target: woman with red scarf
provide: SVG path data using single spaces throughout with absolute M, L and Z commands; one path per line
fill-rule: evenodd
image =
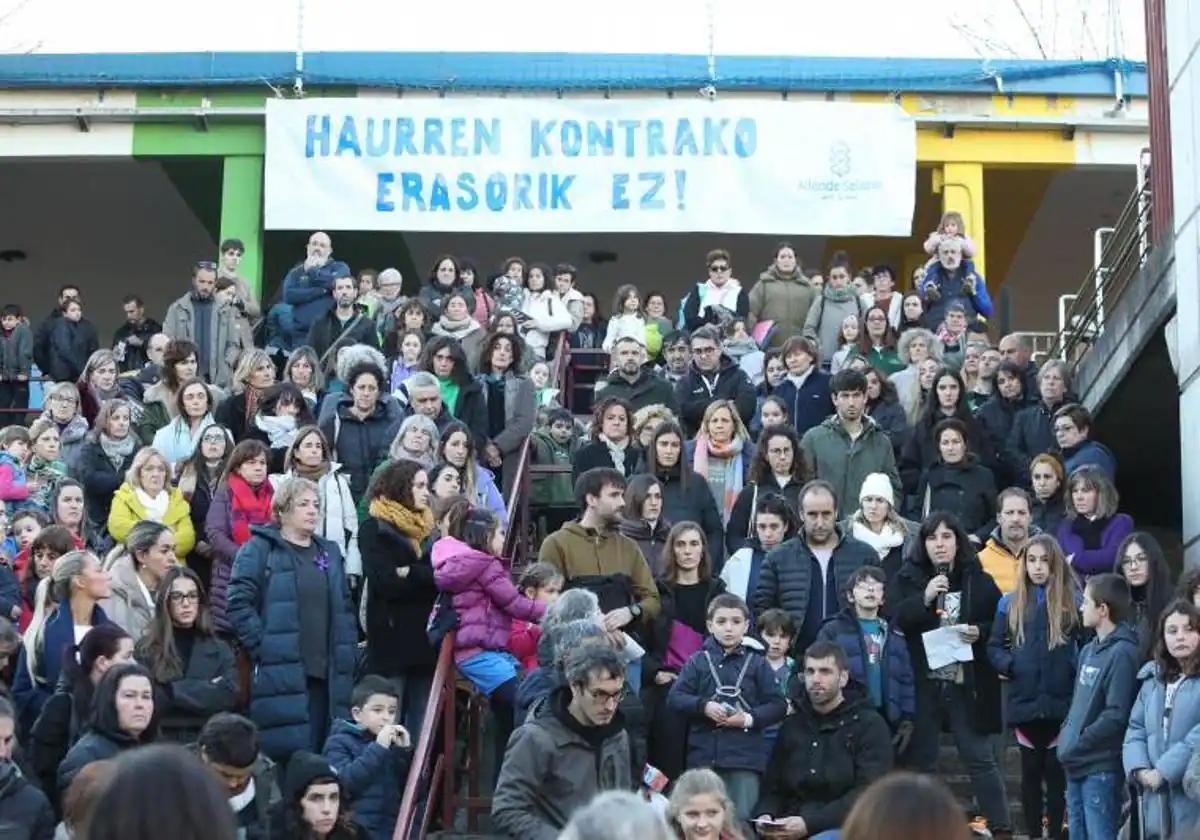
M 213 550 L 210 597 L 210 607 L 216 629 L 223 633 L 233 633 L 226 619 L 226 595 L 234 558 L 240 546 L 250 540 L 250 526 L 271 524 L 272 487 L 268 479 L 268 451 L 266 445 L 257 440 L 244 440 L 234 448 L 220 483 L 212 498 L 205 524 L 206 538 Z

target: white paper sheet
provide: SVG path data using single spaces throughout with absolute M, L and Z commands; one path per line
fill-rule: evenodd
M 929 667 L 934 670 L 956 662 L 968 662 L 973 660 L 972 646 L 962 638 L 958 629 L 964 625 L 955 625 L 928 631 L 921 635 Z

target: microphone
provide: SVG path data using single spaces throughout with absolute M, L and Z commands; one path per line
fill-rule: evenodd
M 936 608 L 936 613 L 940 616 L 945 615 L 945 593 L 943 592 L 938 594 L 935 602 Z M 950 564 L 946 563 L 934 563 L 935 574 L 948 577 L 951 570 Z

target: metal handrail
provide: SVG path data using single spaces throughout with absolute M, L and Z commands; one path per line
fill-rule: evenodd
M 456 727 L 454 698 L 456 673 L 453 656 L 455 634 L 451 631 L 442 642 L 420 733 L 414 752 L 392 840 L 408 840 L 411 836 L 419 805 L 422 786 L 427 776 L 426 806 L 419 836 L 424 837 L 430 818 L 430 807 L 440 791 L 444 826 L 452 825 L 458 799 L 454 784 Z M 530 461 L 530 438 L 523 443 L 507 502 L 509 525 L 503 553 L 515 568 L 524 556 L 524 537 L 527 529 Z M 555 385 L 562 380 L 569 357 L 564 332 L 556 344 L 549 384 Z M 430 766 L 439 721 L 442 727 L 442 752 L 438 754 L 431 773 Z
M 1127 201 L 1116 222 L 1098 247 L 1094 265 L 1076 295 L 1062 295 L 1059 307 L 1059 331 L 1049 356 L 1064 360 L 1072 370 L 1076 368 L 1104 329 L 1107 315 L 1111 313 L 1149 257 L 1153 242 L 1151 226 L 1152 197 L 1149 178 L 1139 173 L 1138 186 Z

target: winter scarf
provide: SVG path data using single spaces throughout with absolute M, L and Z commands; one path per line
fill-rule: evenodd
M 156 496 L 151 496 L 141 488 L 135 487 L 133 492 L 145 511 L 145 518 L 155 522 L 162 522 L 167 511 L 170 499 L 170 495 L 165 489 L 160 491 Z
M 298 460 L 293 460 L 291 466 L 291 471 L 296 475 L 316 483 L 327 474 L 330 472 L 331 463 L 327 458 L 322 460 L 320 464 L 315 467 L 309 467 L 300 463 Z
M 377 496 L 370 504 L 369 511 L 371 516 L 389 523 L 394 526 L 410 539 L 415 551 L 420 554 L 422 542 L 432 533 L 434 522 L 432 511 L 427 508 L 417 511 L 411 510 L 399 502 Z
M 60 444 L 72 444 L 82 439 L 89 430 L 88 423 L 82 415 L 77 413 L 65 424 L 54 421 L 49 412 L 44 412 L 42 418 L 53 420 L 58 428 L 60 435 Z
M 619 443 L 608 438 L 601 433 L 597 438 L 606 445 L 610 453 L 610 457 L 616 470 L 625 476 L 625 454 L 630 442 L 628 436 L 624 441 Z
M 237 473 L 230 473 L 228 483 L 231 495 L 231 511 L 230 518 L 233 541 L 240 546 L 250 539 L 250 527 L 254 525 L 265 525 L 271 522 L 271 506 L 273 495 L 273 489 L 269 481 L 264 481 L 257 489 L 253 488 Z
M 725 474 L 723 502 L 721 506 L 723 521 L 727 521 L 728 516 L 743 488 L 743 439 L 735 438 L 727 444 L 722 445 L 711 442 L 706 432 L 701 432 L 696 436 L 693 466 L 694 472 L 708 480 L 710 469 L 710 458 L 729 460 Z
M 737 301 L 742 289 L 738 279 L 730 278 L 722 286 L 718 286 L 709 280 L 699 285 L 700 295 L 700 305 L 698 309 L 698 314 L 703 317 L 709 309 L 719 306 L 731 312 L 736 312 Z
M 881 561 L 889 554 L 891 550 L 903 544 L 905 538 L 905 534 L 889 522 L 885 524 L 881 532 L 877 534 L 856 515 L 852 523 L 852 537 L 870 545 L 876 551 Z
M 433 326 L 430 332 L 434 335 L 451 337 L 460 341 L 475 331 L 482 329 L 478 323 L 469 315 L 460 320 L 451 319 L 449 315 L 444 312 Z
M 128 434 L 123 438 L 116 441 L 104 433 L 100 433 L 99 438 L 100 446 L 115 470 L 120 470 L 126 459 L 133 453 L 136 442 L 133 434 Z
M 282 415 L 274 416 L 257 414 L 254 419 L 255 427 L 267 435 L 271 449 L 286 449 L 293 442 L 297 430 L 296 419 L 295 415 Z

